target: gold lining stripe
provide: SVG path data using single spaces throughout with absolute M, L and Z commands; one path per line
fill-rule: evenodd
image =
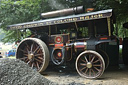
M 109 36 L 111 36 L 111 30 L 110 21 L 110 17 L 107 18 L 108 28 Z
M 76 22 L 75 21 L 75 26 L 78 32 L 78 27 Z
M 51 26 L 49 24 L 49 37 L 51 34 Z

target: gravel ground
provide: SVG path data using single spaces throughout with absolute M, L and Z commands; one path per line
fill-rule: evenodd
M 0 85 L 57 85 L 57 84 L 50 81 L 41 75 L 37 72 L 31 69 L 28 65 L 21 61 L 20 60 L 12 59 L 3 58 L 3 60 L 1 57 L 0 62 Z
M 86 79 L 78 75 L 78 73 L 76 71 L 69 68 L 58 70 L 57 68 L 49 67 L 44 73 L 44 75 L 39 74 L 38 72 L 31 69 L 28 65 L 21 61 L 16 59 L 1 58 L 0 61 L 0 85 L 128 85 L 128 66 L 121 64 L 118 66 L 112 66 L 107 69 L 104 73 L 102 77 L 98 79 L 92 79 L 94 80 L 88 79 Z
M 125 64 L 121 64 L 118 66 L 109 66 L 105 71 L 103 75 L 98 79 L 86 79 L 80 76 L 79 76 L 77 72 L 73 70 L 68 71 L 62 70 L 63 71 L 57 70 L 59 71 L 51 69 L 51 72 L 50 69 L 46 72 L 44 72 L 48 75 L 45 75 L 46 78 L 54 82 L 56 81 L 57 83 L 61 84 L 66 83 L 64 84 L 68 84 L 72 82 L 76 82 L 84 85 L 128 85 L 128 66 L 123 65 Z
M 49 80 L 42 75 L 40 74 L 36 71 L 32 69 L 25 63 L 24 62 L 17 59 L 11 59 L 5 58 L 1 58 L 0 61 L 0 85 L 82 85 L 84 84 L 72 82 L 68 83 L 62 82 L 61 84 L 60 82 L 54 83 L 55 82 L 57 81 L 52 82 L 54 81 Z

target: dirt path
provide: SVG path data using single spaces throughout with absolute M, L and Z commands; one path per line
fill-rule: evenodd
M 66 85 L 128 85 L 128 66 L 121 64 L 118 66 L 109 67 L 104 73 L 102 77 L 98 79 L 93 79 L 93 80 L 82 78 L 84 77 L 79 76 L 77 72 L 76 71 L 71 69 L 72 68 L 63 69 L 59 70 L 56 68 L 50 67 L 45 71 L 43 76 L 41 75 L 37 72 L 31 69 L 28 65 L 21 61 L 13 59 L 2 59 L 1 57 L 0 62 L 0 85 L 19 85 L 17 84 L 26 85 L 24 84 L 33 85 Z M 54 82 L 56 83 L 53 83 Z
M 46 78 L 54 82 L 56 82 L 60 84 L 68 84 L 72 82 L 80 83 L 88 85 L 128 85 L 128 66 L 126 66 L 122 64 L 118 65 L 120 66 L 114 66 L 110 67 L 106 70 L 101 78 L 96 80 L 97 79 L 92 80 L 83 78 L 84 77 L 80 77 L 77 73 L 78 72 L 72 71 L 66 71 L 62 72 L 54 71 L 48 71 L 44 73 L 48 75 L 45 75 Z

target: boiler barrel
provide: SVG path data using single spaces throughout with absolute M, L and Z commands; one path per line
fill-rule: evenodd
M 55 17 L 64 16 L 76 14 L 84 13 L 84 9 L 85 11 L 84 6 L 79 6 L 77 7 L 66 9 L 55 11 L 45 13 L 41 13 L 41 17 L 44 18 L 50 18 Z

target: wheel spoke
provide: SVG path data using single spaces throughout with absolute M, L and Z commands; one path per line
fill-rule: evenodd
M 20 58 L 18 59 L 24 60 L 28 58 L 26 57 L 22 57 L 24 58 Z
M 33 61 L 31 68 L 32 67 L 33 70 L 34 63 Z
M 32 61 L 30 60 L 26 63 L 28 64 Z
M 30 49 L 28 45 L 27 44 L 26 42 L 26 49 L 29 54 L 29 49 Z
M 35 54 L 37 55 L 33 55 L 36 56 L 40 56 L 44 54 Z
M 43 58 L 41 57 L 37 57 L 38 59 L 43 60 Z
M 29 64 L 30 68 L 32 66 L 32 62 L 30 62 Z
M 86 64 L 84 63 L 80 63 L 81 66 L 86 66 Z
M 87 58 L 86 57 L 85 55 L 84 59 L 85 57 L 86 62 L 88 62 Z
M 39 69 L 40 68 L 38 62 L 36 62 L 37 69 Z
M 88 67 L 83 67 L 83 68 L 79 70 L 81 71 L 87 68 Z
M 36 58 L 35 59 L 35 60 L 41 63 L 42 63 L 42 61 Z
M 91 69 L 94 75 L 95 77 L 95 73 L 93 69 Z
M 35 53 L 40 47 L 39 45 L 34 51 L 33 53 Z
M 94 67 L 98 72 L 101 70 L 99 69 L 95 67 Z
M 82 62 L 83 60 L 83 62 L 87 63 L 85 60 L 81 59 Z
M 28 53 L 29 53 L 29 52 L 28 48 L 26 48 Z
M 92 63 L 96 63 L 101 60 L 99 60 L 99 59 L 95 61 Z
M 89 75 L 91 78 L 91 69 L 89 69 Z
M 49 50 L 45 42 L 44 43 L 41 39 L 33 38 L 27 38 L 23 40 L 19 45 L 17 49 L 16 55 L 17 53 L 16 58 L 17 58 L 25 62 L 26 63 L 32 68 L 36 70 L 41 73 L 46 69 L 49 63 L 50 56 L 49 55 Z
M 41 49 L 38 49 L 37 52 L 38 53 Z
M 28 57 L 24 62 L 28 63 L 27 62 L 29 61 Z
M 95 58 L 95 57 L 94 55 L 91 61 L 91 64 Z
M 28 56 L 28 54 L 23 54 L 26 56 Z
M 27 52 L 21 49 L 18 49 L 21 51 L 25 53 L 27 53 Z
M 31 53 L 33 49 L 34 42 L 33 43 L 31 46 Z
M 30 48 L 26 42 L 25 43 L 27 48 L 30 49 Z
M 93 66 L 97 67 L 101 67 L 101 65 L 94 64 Z
M 105 69 L 105 63 L 103 58 L 100 54 L 95 51 L 93 51 L 89 50 L 88 52 L 88 50 L 83 52 L 77 57 L 76 62 L 76 68 L 78 73 L 82 76 L 86 78 L 92 78 L 92 79 L 100 77 L 103 73 Z
M 88 69 L 88 67 L 85 72 L 85 75 L 87 73 Z

